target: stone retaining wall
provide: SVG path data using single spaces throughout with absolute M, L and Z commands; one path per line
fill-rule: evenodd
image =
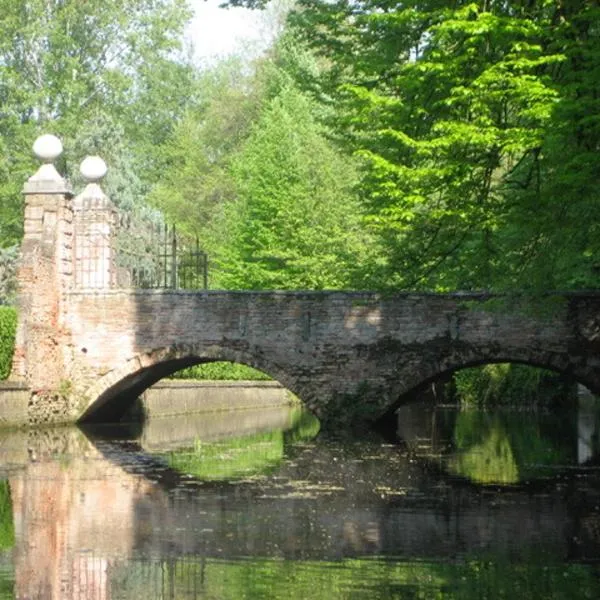
M 0 381 L 0 427 L 15 427 L 26 426 L 28 423 L 28 404 L 30 397 L 30 392 L 28 388 L 24 383 L 14 382 Z
M 141 398 L 144 411 L 148 417 L 153 418 L 167 416 L 246 409 L 271 408 L 289 405 L 296 401 L 290 392 L 276 382 L 264 381 L 202 381 L 180 380 L 162 380 L 144 392 Z

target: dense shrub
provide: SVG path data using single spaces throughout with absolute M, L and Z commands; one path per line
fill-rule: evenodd
M 179 371 L 172 375 L 173 378 L 180 379 L 219 380 L 246 380 L 253 381 L 270 380 L 271 378 L 264 373 L 243 364 L 227 362 L 212 362 L 196 365 Z
M 13 302 L 15 298 L 17 284 L 16 275 L 16 270 L 18 255 L 18 247 L 17 245 L 6 248 L 0 248 L 0 304 L 9 304 Z
M 0 379 L 6 379 L 10 373 L 14 349 L 17 318 L 16 310 L 14 307 L 0 306 Z

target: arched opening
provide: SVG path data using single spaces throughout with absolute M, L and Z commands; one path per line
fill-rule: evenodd
M 402 389 L 385 415 L 391 414 L 400 406 L 417 401 L 453 402 L 481 406 L 486 404 L 525 405 L 547 405 L 558 402 L 569 402 L 577 397 L 578 389 L 592 394 L 593 383 L 587 380 L 585 370 L 580 370 L 574 365 L 556 360 L 528 359 L 500 356 L 490 359 L 485 357 L 464 359 L 460 356 L 452 356 L 450 359 L 422 365 L 422 379 L 408 390 Z
M 476 366 L 468 367 L 454 371 L 449 386 L 449 392 L 451 399 L 460 404 L 478 407 L 493 406 L 543 407 L 548 408 L 558 405 L 564 405 L 574 402 L 577 397 L 577 382 L 571 373 L 558 371 L 520 362 L 494 362 Z
M 223 350 L 214 348 L 204 351 L 187 348 L 168 348 L 136 357 L 103 377 L 89 390 L 88 395 L 92 400 L 79 419 L 79 423 L 114 423 L 129 420 L 144 420 L 150 416 L 182 415 L 205 412 L 287 405 L 300 405 L 301 401 L 290 388 L 284 374 L 278 374 L 277 369 L 261 365 L 252 360 L 238 357 L 234 360 Z
M 165 354 L 161 353 L 160 360 L 125 376 L 108 388 L 89 409 L 81 420 L 93 437 L 96 425 L 114 424 L 118 421 L 126 427 L 130 439 L 135 439 L 146 452 L 161 459 L 174 472 L 203 481 L 227 481 L 270 473 L 284 460 L 284 445 L 313 438 L 321 428 L 318 419 L 306 410 L 300 399 L 282 384 L 263 371 L 243 363 L 190 356 L 164 360 Z M 131 427 L 132 421 L 137 421 L 138 427 Z

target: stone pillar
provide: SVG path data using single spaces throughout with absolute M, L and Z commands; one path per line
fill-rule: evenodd
M 74 260 L 75 286 L 79 288 L 105 289 L 116 286 L 116 269 L 114 240 L 117 218 L 115 207 L 102 190 L 98 182 L 106 175 L 107 168 L 105 163 L 100 157 L 92 156 L 85 159 L 81 164 L 80 170 L 87 183 L 86 189 L 73 200 L 74 222 Z
M 28 409 L 30 423 L 67 421 L 66 390 L 68 385 L 65 379 L 69 348 L 69 334 L 65 327 L 66 294 L 72 287 L 73 274 L 72 245 L 73 231 L 71 199 L 72 195 L 68 182 L 59 175 L 53 164 L 62 152 L 62 144 L 54 135 L 44 135 L 37 139 L 33 147 L 34 153 L 45 163 L 25 184 L 23 192 L 25 198 L 24 233 L 18 270 L 18 321 L 12 377 L 25 381 L 31 392 Z

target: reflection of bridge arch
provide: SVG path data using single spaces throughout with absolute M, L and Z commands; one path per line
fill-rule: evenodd
M 240 363 L 257 369 L 270 376 L 292 391 L 290 386 L 294 384 L 277 365 L 243 351 L 235 350 L 225 344 L 205 346 L 199 344 L 181 345 L 177 344 L 137 355 L 98 379 L 87 391 L 86 397 L 92 399 L 84 411 L 80 421 L 116 421 L 131 405 L 140 394 L 156 382 L 184 368 L 199 364 L 224 361 Z

